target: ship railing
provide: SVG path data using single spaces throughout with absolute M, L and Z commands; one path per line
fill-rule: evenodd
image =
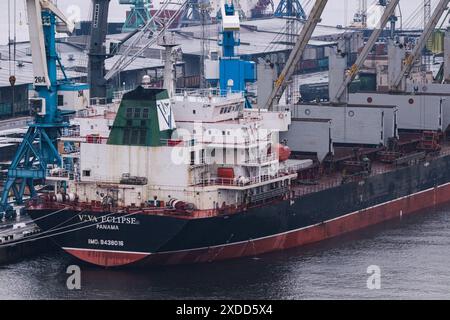
M 305 181 L 300 181 L 300 186 L 296 188 L 296 194 L 301 196 L 322 191 L 338 187 L 346 183 L 343 175 L 339 174 L 336 177 L 332 178 L 327 177 L 327 178 L 323 180 L 319 180 L 315 182 Z M 396 166 L 384 166 L 372 168 L 371 172 L 364 175 L 364 174 L 357 176 L 353 177 L 348 177 L 347 182 L 353 182 L 363 180 L 368 177 L 384 174 L 395 170 Z
M 221 147 L 225 148 L 246 147 L 255 146 L 259 146 L 264 147 L 271 143 L 271 140 L 264 138 L 247 138 L 249 137 L 241 138 L 237 138 L 233 139 L 228 136 L 220 135 L 215 135 L 213 136 L 204 137 L 195 140 L 200 144 L 201 144 L 215 148 L 219 148 Z
M 279 162 L 278 155 L 273 153 L 272 155 L 259 158 L 251 160 L 242 161 L 242 162 L 238 161 L 237 163 L 230 163 L 230 165 L 238 165 L 249 166 L 262 167 L 272 165 Z M 218 165 L 219 163 L 215 157 L 206 156 L 200 158 L 194 162 L 191 163 L 191 167 L 195 167 L 213 165 Z M 280 173 L 287 174 L 293 174 L 298 172 L 299 170 L 305 168 L 301 165 L 295 165 L 286 167 L 280 170 Z
M 249 165 L 257 165 L 255 166 L 271 164 L 272 163 L 279 160 L 279 158 L 278 154 L 274 153 L 272 153 L 272 154 L 259 157 L 252 159 L 246 160 L 244 163 L 244 164 Z
M 296 188 L 296 194 L 301 196 L 334 188 L 342 185 L 344 182 L 344 176 L 339 173 L 336 177 L 332 178 L 328 178 L 325 180 L 309 183 L 303 182 L 304 184 Z M 367 177 L 375 176 L 385 174 L 393 171 L 399 168 L 399 166 L 393 165 L 384 165 L 372 167 L 370 174 L 366 176 L 354 177 L 356 178 L 352 180 L 348 180 L 348 182 L 353 181 L 358 181 L 358 179 L 363 180 Z M 443 148 L 438 154 L 429 158 L 430 160 L 435 159 L 441 157 L 450 156 L 450 148 Z
M 295 189 L 295 194 L 299 196 L 303 196 L 314 193 L 330 189 L 335 188 L 341 185 L 342 185 L 342 178 L 337 178 L 332 180 L 328 180 L 324 182 L 320 182 L 302 185 L 302 186 Z
M 50 180 L 53 179 L 72 180 L 73 180 L 74 176 L 74 175 L 73 171 L 63 168 L 55 167 L 57 168 L 48 168 L 46 172 L 46 178 Z
M 106 105 L 112 102 L 110 101 L 112 100 L 105 98 L 90 98 L 90 105 L 93 106 L 101 106 Z
M 192 161 L 190 165 L 191 165 L 191 168 L 202 167 L 216 164 L 216 160 L 212 157 L 210 157 L 204 156 L 206 157 L 202 157 L 195 161 Z
M 443 149 L 442 149 L 439 155 L 440 156 L 446 156 L 450 155 L 450 148 L 445 148 Z
M 110 104 L 98 106 L 96 107 L 89 107 L 89 108 L 78 111 L 77 114 L 76 118 L 83 118 L 81 119 L 87 118 L 100 117 L 105 117 L 109 114 L 116 114 L 118 109 L 118 104 L 114 103 L 110 103 Z
M 184 147 L 188 148 L 189 147 L 193 147 L 197 145 L 197 140 L 194 139 L 190 140 L 174 139 L 161 139 L 160 142 L 162 146 L 171 147 Z
M 242 177 L 231 179 L 233 178 L 224 178 L 216 177 L 209 179 L 200 180 L 197 184 L 195 182 L 193 186 L 200 186 L 204 187 L 211 186 L 236 187 L 250 187 L 254 185 L 257 185 L 266 183 L 270 183 L 271 181 L 275 181 L 281 178 L 290 176 L 297 172 L 286 170 L 274 175 L 264 175 L 253 177 Z
M 115 177 L 100 175 L 93 175 L 89 176 L 83 176 L 82 181 L 85 182 L 94 182 L 98 184 L 120 184 L 121 177 Z
M 72 150 L 64 150 L 64 153 L 61 154 L 62 157 L 67 158 L 80 158 L 81 156 L 80 148 L 76 148 Z
M 231 96 L 237 98 L 243 98 L 245 93 L 241 91 L 227 90 L 223 90 L 212 88 L 208 88 L 210 89 L 177 89 L 175 92 L 175 97 L 195 97 L 204 98 L 223 97 L 227 97 Z
M 343 174 L 338 174 L 334 177 L 328 177 L 324 179 L 313 182 L 309 181 L 299 181 L 300 186 L 296 188 L 296 194 L 301 196 L 322 191 L 338 187 L 346 183 Z M 348 177 L 347 182 L 353 182 L 363 180 L 368 177 L 383 174 L 393 170 L 395 168 L 385 167 L 373 168 L 371 172 L 366 174 L 367 175 L 362 174 L 358 176 L 353 177 Z
M 78 140 L 82 140 L 81 142 L 89 144 L 106 144 L 108 140 L 108 137 L 103 137 L 95 135 L 93 135 L 81 136 L 80 131 L 78 130 L 71 130 L 64 132 L 61 137 L 67 139 L 73 138 Z
M 121 87 L 121 90 L 114 91 L 113 94 L 113 101 L 121 101 L 124 95 L 129 92 L 134 90 L 138 86 L 134 85 L 126 85 Z
M 107 144 L 108 139 L 109 139 L 108 137 L 94 136 L 87 136 L 81 138 L 85 139 L 84 143 L 89 144 Z
M 62 133 L 61 137 L 66 138 L 79 138 L 80 136 L 80 131 L 79 127 L 77 128 L 68 128 L 63 130 Z
M 77 114 L 77 118 L 89 118 L 96 117 L 102 115 L 104 115 L 104 111 L 100 112 L 95 108 L 89 107 L 91 108 L 80 110 Z

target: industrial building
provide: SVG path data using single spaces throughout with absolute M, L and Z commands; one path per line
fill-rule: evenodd
M 245 60 L 254 61 L 259 64 L 258 68 L 263 70 L 270 66 L 272 78 L 260 77 L 268 83 L 259 85 L 270 88 L 281 70 L 294 44 L 292 36 L 286 34 L 286 19 L 273 17 L 265 19 L 242 21 L 240 37 L 241 44 L 237 52 Z M 3 101 L 10 101 L 0 105 L 0 117 L 4 118 L 28 114 L 28 92 L 29 86 L 32 82 L 32 67 L 31 50 L 28 42 L 16 44 L 16 54 L 15 61 L 6 60 L 8 56 L 8 46 L 0 47 L 1 60 L 0 77 L 0 95 Z M 177 63 L 175 71 L 178 88 L 199 88 L 201 80 L 201 66 L 203 40 L 201 34 L 207 34 L 208 50 L 208 58 L 215 59 L 219 50 L 217 29 L 219 24 L 213 23 L 206 26 L 191 26 L 172 30 L 174 41 L 179 45 L 177 51 Z M 359 49 L 364 43 L 362 32 L 334 27 L 319 25 L 315 30 L 301 61 L 298 67 L 298 73 L 310 73 L 328 70 L 328 59 L 331 48 L 339 42 L 351 51 L 348 63 L 353 63 Z M 164 48 L 154 45 L 147 49 L 110 82 L 109 96 L 115 91 L 134 87 L 140 83 L 144 75 L 149 75 L 154 86 L 162 86 L 164 63 Z M 74 36 L 58 38 L 58 49 L 68 77 L 81 82 L 86 82 L 88 69 L 88 58 L 87 53 L 88 35 L 75 35 Z M 114 53 L 122 42 L 130 37 L 130 33 L 116 33 L 107 36 L 106 46 L 108 53 Z M 117 53 L 106 60 L 106 72 L 112 68 L 120 56 L 120 52 L 126 48 L 126 42 Z M 9 84 L 10 71 L 10 63 L 16 75 L 16 83 L 14 87 Z M 60 69 L 57 75 L 64 77 Z M 297 22 L 300 28 L 303 23 Z M 271 90 L 260 90 L 265 93 Z M 16 98 L 12 99 L 13 91 Z M 85 24 L 79 24 L 85 28 Z M 261 99 L 265 99 L 262 94 Z

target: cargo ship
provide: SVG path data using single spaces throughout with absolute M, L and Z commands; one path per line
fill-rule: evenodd
M 148 77 L 144 77 L 141 86 L 125 94 L 116 104 L 90 107 L 76 117 L 71 128 L 65 128 L 58 145 L 66 166 L 49 165 L 46 180 L 54 189 L 27 202 L 26 211 L 49 238 L 69 254 L 88 263 L 104 267 L 167 265 L 209 262 L 256 255 L 310 244 L 411 214 L 450 201 L 450 149 L 441 130 L 409 130 L 398 127 L 410 120 L 403 117 L 403 106 L 412 110 L 420 107 L 414 98 L 403 95 L 399 106 L 381 105 L 301 105 L 270 110 L 263 108 L 252 108 L 244 84 L 254 79 L 254 63 L 238 59 L 233 52 L 236 45 L 235 31 L 239 29 L 239 19 L 231 4 L 222 8 L 223 29 L 220 43 L 224 48 L 223 58 L 207 64 L 218 68 L 209 75 L 219 75 L 211 89 L 174 91 L 170 59 L 166 61 L 165 89 L 152 88 Z M 319 124 L 323 141 L 297 133 L 309 123 Z M 345 72 L 334 66 L 330 72 L 330 92 L 340 85 Z M 312 144 L 321 151 L 312 156 L 296 150 Z M 441 97 L 437 117 L 443 127 L 442 116 L 446 105 Z M 331 59 L 331 67 L 346 57 L 338 52 L 339 61 Z M 366 98 L 367 103 L 382 100 L 375 96 Z M 311 15 L 320 15 L 319 10 L 313 10 Z M 324 9 L 319 0 L 315 7 Z M 331 128 L 332 120 L 338 124 Z M 437 101 L 436 95 L 429 96 Z
M 27 212 L 58 245 L 73 256 L 93 264 L 108 267 L 130 265 L 194 263 L 257 255 L 316 242 L 416 212 L 450 200 L 450 146 L 441 145 L 433 153 L 413 152 L 389 161 L 389 154 L 384 154 L 381 162 L 380 150 L 361 152 L 362 161 L 351 163 L 356 167 L 362 165 L 357 174 L 343 174 L 339 167 L 316 179 L 318 169 L 311 160 L 292 160 L 289 149 L 278 141 L 276 131 L 286 131 L 290 123 L 290 112 L 272 112 L 244 109 L 245 99 L 241 94 L 230 94 L 225 97 L 177 95 L 172 98 L 173 106 L 169 103 L 167 90 L 138 88 L 124 95 L 108 136 L 92 135 L 92 127 L 112 120 L 109 114 L 80 118 L 80 132 L 70 133 L 65 140 L 80 141 L 79 157 L 75 162 L 75 171 L 51 170 L 48 181 L 65 182 L 56 195 L 52 193 L 29 202 Z M 196 125 L 195 118 L 211 120 L 203 125 Z

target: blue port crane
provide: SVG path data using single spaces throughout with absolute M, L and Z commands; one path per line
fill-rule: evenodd
M 306 20 L 307 16 L 299 0 L 281 0 L 274 14 L 275 17 L 297 17 L 295 18 Z
M 57 165 L 62 166 L 62 159 L 57 150 L 57 141 L 61 134 L 62 129 L 68 126 L 68 117 L 71 112 L 58 110 L 58 94 L 63 91 L 78 91 L 87 89 L 87 85 L 80 85 L 72 83 L 66 76 L 57 51 L 56 42 L 56 32 L 72 33 L 75 25 L 66 18 L 62 12 L 51 2 L 46 0 L 26 0 L 29 24 L 29 34 L 33 60 L 34 88 L 37 94 L 37 98 L 30 98 L 30 108 L 34 119 L 17 150 L 9 169 L 7 179 L 1 196 L 0 209 L 0 216 L 12 217 L 15 213 L 10 202 L 10 196 L 12 195 L 16 204 L 23 204 L 25 195 L 28 191 L 30 198 L 36 195 L 35 180 L 45 181 L 48 165 Z M 58 81 L 58 67 L 64 75 L 64 80 Z
M 241 44 L 239 35 L 240 33 L 240 19 L 239 14 L 236 10 L 233 1 L 226 1 L 222 0 L 220 18 L 222 21 L 222 29 L 220 32 L 219 44 L 222 48 L 222 57 L 217 61 L 212 61 L 208 68 L 217 70 L 211 73 L 217 77 L 205 79 L 213 86 L 218 86 L 221 92 L 225 93 L 229 91 L 236 92 L 242 92 L 246 93 L 246 84 L 256 82 L 256 66 L 255 62 L 242 60 L 237 53 L 237 49 Z M 251 103 L 247 100 L 246 107 L 251 108 Z
M 127 17 L 122 29 L 123 32 L 132 32 L 144 26 L 151 20 L 151 16 L 150 9 L 152 5 L 151 0 L 119 0 L 119 4 L 126 5 L 132 5 L 131 9 L 127 16 Z

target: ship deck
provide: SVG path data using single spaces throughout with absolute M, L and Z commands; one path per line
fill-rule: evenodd
M 322 174 L 317 179 L 307 179 L 303 180 L 299 179 L 297 183 L 293 187 L 296 197 L 304 196 L 313 193 L 337 187 L 345 183 L 346 178 L 347 182 L 364 180 L 365 178 L 379 175 L 396 170 L 409 165 L 406 163 L 397 165 L 394 163 L 383 163 L 377 159 L 371 162 L 372 170 L 368 173 L 364 175 L 345 176 L 342 170 L 336 170 L 330 173 Z M 434 154 L 428 153 L 425 158 L 417 161 L 431 161 L 434 159 L 450 155 L 450 141 L 446 141 L 440 144 L 441 148 L 440 152 Z M 338 161 L 343 162 L 341 161 L 351 160 L 353 156 L 350 150 L 345 151 L 341 149 L 336 152 L 339 154 Z M 374 155 L 382 149 L 363 149 L 361 154 Z M 414 139 L 404 139 L 399 142 L 405 144 L 417 141 Z
M 40 232 L 40 230 L 30 217 L 26 216 L 19 216 L 13 221 L 0 221 L 0 245 L 6 245 L 14 242 L 25 237 L 34 235 Z
M 298 173 L 298 179 L 293 183 L 292 188 L 294 198 L 300 198 L 307 195 L 337 187 L 349 182 L 362 181 L 368 177 L 376 176 L 418 163 L 425 162 L 450 155 L 450 141 L 440 142 L 440 152 L 428 153 L 421 151 L 417 151 L 418 144 L 421 140 L 417 135 L 403 136 L 398 143 L 402 151 L 401 161 L 383 162 L 379 152 L 386 152 L 384 148 L 358 148 L 359 157 L 367 157 L 371 159 L 371 170 L 352 174 L 345 174 L 345 163 L 354 163 L 355 155 L 355 148 L 338 147 L 332 160 L 328 160 L 328 164 L 317 165 L 311 168 L 301 169 Z M 143 214 L 147 215 L 174 216 L 181 219 L 197 219 L 238 213 L 251 208 L 255 208 L 288 199 L 286 194 L 275 193 L 262 202 L 254 203 L 249 206 L 237 206 L 233 205 L 218 209 L 208 210 L 182 210 L 166 207 L 157 208 L 148 206 L 128 208 L 103 206 L 101 202 L 95 201 L 88 203 L 77 202 L 73 203 L 58 203 L 50 199 L 41 198 L 30 201 L 28 209 L 41 210 L 45 209 L 54 210 L 68 210 L 93 212 L 101 215 L 115 213 L 127 215 Z

